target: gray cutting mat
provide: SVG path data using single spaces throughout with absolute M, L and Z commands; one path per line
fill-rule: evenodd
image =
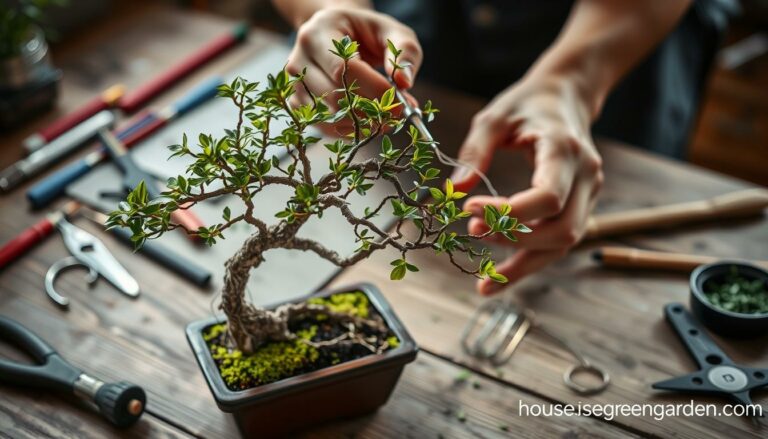
M 228 100 L 217 98 L 208 102 L 166 127 L 131 151 L 136 162 L 147 171 L 163 179 L 183 173 L 188 162 L 178 158 L 168 160 L 169 152 L 166 146 L 180 142 L 183 133 L 187 133 L 191 144 L 200 132 L 220 136 L 225 128 L 232 128 L 237 113 L 235 107 Z M 293 298 L 311 293 L 336 272 L 335 266 L 311 253 L 296 251 L 273 250 L 265 254 L 266 261 L 258 270 L 254 270 L 249 284 L 249 292 L 252 302 L 262 304 Z M 253 229 L 248 224 L 238 224 L 225 233 L 226 240 L 221 240 L 213 247 L 200 246 L 192 243 L 180 232 L 171 232 L 158 240 L 161 244 L 172 248 L 177 252 L 194 258 L 213 272 L 215 289 L 220 289 L 226 259 L 236 251 Z M 114 210 L 119 200 L 102 197 L 100 194 L 120 191 L 121 173 L 110 162 L 101 165 L 67 188 L 68 195 L 103 212 Z M 314 218 L 303 227 L 300 235 L 315 239 L 342 254 L 351 254 L 356 246 L 352 229 L 337 210 L 331 210 L 321 219 Z M 233 73 L 253 81 L 265 79 L 268 73 L 275 73 L 283 67 L 289 51 L 288 46 L 276 45 Z M 257 196 L 256 216 L 272 222 L 275 213 L 284 208 L 285 200 L 292 194 L 288 188 L 275 187 L 265 190 Z M 220 222 L 222 209 L 229 204 L 234 217 L 243 211 L 238 199 L 223 199 L 202 203 L 195 207 L 195 212 L 208 224 Z M 365 206 L 376 206 L 388 188 L 383 182 L 363 199 L 359 197 L 351 199 L 353 211 L 362 213 Z M 315 172 L 319 176 L 327 171 L 328 153 L 320 144 L 310 150 Z M 394 219 L 388 214 L 383 214 L 373 221 L 383 227 Z M 282 129 L 278 124 L 273 129 Z

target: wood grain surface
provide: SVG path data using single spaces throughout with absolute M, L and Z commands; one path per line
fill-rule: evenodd
M 641 436 L 672 437 L 765 436 L 742 419 L 677 418 L 658 422 L 645 418 L 620 418 L 610 422 L 595 418 L 517 418 L 518 401 L 627 403 L 678 402 L 690 399 L 657 394 L 648 387 L 654 381 L 692 370 L 694 364 L 660 315 L 663 303 L 687 300 L 685 275 L 601 270 L 588 261 L 589 249 L 604 242 L 587 243 L 569 257 L 515 288 L 549 329 L 565 336 L 580 350 L 611 371 L 615 383 L 604 395 L 581 399 L 564 388 L 559 377 L 572 360 L 539 334 L 531 333 L 509 364 L 498 370 L 470 360 L 459 351 L 458 335 L 474 308 L 484 300 L 473 293 L 473 281 L 454 272 L 444 261 L 424 253 L 417 256 L 423 272 L 396 284 L 385 279 L 390 255 L 382 253 L 341 275 L 336 284 L 362 280 L 377 283 L 425 351 L 404 374 L 389 404 L 374 415 L 324 426 L 313 433 L 316 437 L 604 437 Z M 182 333 L 187 323 L 209 315 L 217 292 L 201 290 L 138 256 L 81 218 L 74 223 L 97 235 L 145 288 L 137 301 L 123 297 L 102 279 L 89 289 L 78 271 L 65 275 L 57 285 L 73 299 L 70 311 L 62 312 L 43 294 L 43 275 L 52 262 L 68 255 L 60 237 L 52 237 L 0 273 L 0 313 L 27 324 L 72 363 L 106 380 L 132 380 L 148 392 L 147 415 L 134 428 L 118 433 L 93 414 L 57 396 L 3 385 L 0 391 L 0 434 L 9 437 L 237 437 L 234 419 L 217 409 Z M 60 112 L 66 111 L 116 81 L 134 86 L 232 25 L 229 21 L 143 3 L 56 49 L 57 64 L 65 71 Z M 605 211 L 696 199 L 746 187 L 743 183 L 606 142 L 602 147 L 608 180 L 598 208 Z M 647 248 L 765 259 L 768 230 L 764 221 L 752 220 L 638 235 L 610 241 Z M 416 96 L 429 96 L 442 111 L 434 131 L 446 149 L 455 149 L 464 136 L 471 116 L 482 104 L 479 100 L 433 88 L 421 87 Z M 248 42 L 183 82 L 157 102 L 165 102 L 213 72 L 223 72 L 258 53 L 275 39 L 267 34 L 255 31 Z M 7 241 L 45 213 L 26 209 L 25 186 L 0 198 L 0 242 Z M 498 161 L 493 173 L 500 186 L 509 192 L 524 187 L 529 175 L 518 156 Z M 723 348 L 737 361 L 755 365 L 768 363 L 765 339 L 746 343 L 722 342 Z M 20 140 L 46 121 L 39 120 L 0 139 L 0 166 L 5 166 L 21 156 Z M 453 383 L 461 368 L 470 368 L 481 388 Z M 0 344 L 0 355 L 15 357 L 8 347 Z M 467 415 L 464 423 L 456 416 L 458 409 Z M 508 433 L 497 427 L 507 425 Z
M 565 338 L 578 350 L 611 372 L 613 384 L 605 393 L 588 398 L 578 396 L 564 387 L 560 376 L 574 360 L 544 336 L 533 331 L 510 362 L 500 369 L 506 382 L 553 400 L 572 403 L 687 403 L 692 398 L 656 392 L 649 387 L 654 382 L 694 370 L 694 363 L 663 318 L 662 305 L 675 301 L 688 303 L 688 279 L 686 275 L 647 271 L 601 269 L 590 258 L 592 250 L 602 245 L 627 245 L 649 249 L 715 255 L 727 258 L 765 258 L 768 254 L 768 222 L 764 217 L 747 220 L 703 224 L 584 243 L 564 259 L 507 290 L 502 296 L 531 308 L 542 325 Z M 364 280 L 377 284 L 394 306 L 422 349 L 493 376 L 498 369 L 469 358 L 460 348 L 461 329 L 484 299 L 475 294 L 473 280 L 451 268 L 443 257 L 426 252 L 415 254 L 410 261 L 421 268 L 420 273 L 409 273 L 402 282 L 389 282 L 387 264 L 398 256 L 393 252 L 383 252 L 342 273 L 334 282 L 340 284 Z M 605 212 L 700 199 L 751 186 L 746 183 L 609 142 L 600 142 L 599 147 L 605 162 L 606 182 L 596 211 Z M 645 434 L 663 437 L 721 437 L 736 428 L 745 437 L 763 437 L 767 430 L 756 428 L 749 420 L 737 418 L 669 418 L 659 422 L 650 417 L 616 418 L 615 423 Z M 756 366 L 768 364 L 768 336 L 747 342 L 718 339 L 723 349 L 738 363 Z M 490 175 L 500 192 L 511 193 L 526 187 L 530 174 L 523 166 L 507 167 L 509 163 L 522 162 L 521 157 L 509 152 L 511 158 L 497 161 Z M 433 130 L 437 139 L 460 139 L 468 127 L 466 118 L 455 112 L 443 111 Z M 457 101 L 439 94 L 434 100 L 438 108 L 458 108 L 471 113 L 479 102 L 468 100 Z M 766 403 L 768 395 L 755 393 L 755 401 Z M 504 257 L 508 249 L 496 248 L 497 257 Z M 714 398 L 700 398 L 700 402 L 724 402 Z M 423 96 L 435 96 L 431 90 L 421 90 Z

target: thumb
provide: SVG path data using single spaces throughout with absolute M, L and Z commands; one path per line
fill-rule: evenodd
M 479 172 L 485 173 L 489 167 L 496 145 L 502 137 L 502 130 L 494 129 L 498 126 L 486 117 L 475 116 L 469 132 L 459 151 L 458 160 L 460 164 L 454 171 L 451 178 L 456 189 L 463 192 L 469 192 L 480 180 Z
M 392 63 L 394 55 L 391 51 L 389 42 L 393 47 L 401 52 L 397 58 L 397 64 L 403 67 L 396 72 L 394 76 L 395 81 L 398 88 L 407 89 L 412 87 L 416 76 L 422 63 L 423 55 L 422 50 L 415 33 L 410 29 L 404 26 L 398 27 L 390 30 L 383 35 L 384 51 L 384 64 L 387 75 L 391 78 L 394 67 Z

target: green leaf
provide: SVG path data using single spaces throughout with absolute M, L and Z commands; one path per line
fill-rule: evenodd
M 452 199 L 453 197 L 454 191 L 454 187 L 452 182 L 450 179 L 446 179 L 444 184 L 445 190 L 445 198 L 448 199 Z
M 229 207 L 228 206 L 223 209 L 223 214 L 222 216 L 225 221 L 229 221 L 231 217 L 231 212 Z
M 495 272 L 493 273 L 489 273 L 489 278 L 498 283 L 507 283 L 509 279 L 505 276 L 501 274 Z
M 521 233 L 531 233 L 532 231 L 532 229 L 521 223 L 517 224 L 514 230 Z
M 417 272 L 419 271 L 418 267 L 412 264 L 406 263 L 405 266 L 407 270 L 413 272 Z
M 433 179 L 438 177 L 440 173 L 440 170 L 436 168 L 429 168 L 424 172 L 423 176 L 425 180 L 428 180 Z
M 390 274 L 390 279 L 393 280 L 400 280 L 404 278 L 407 270 L 405 265 L 396 265 L 392 270 Z
M 393 44 L 391 40 L 387 39 L 387 47 L 390 53 L 396 58 L 402 53 L 402 50 L 395 48 L 397 47 Z
M 394 100 L 395 92 L 394 86 L 385 91 L 380 100 L 380 102 L 382 109 L 387 110 L 391 108 Z
M 498 213 L 494 207 L 487 204 L 484 208 L 484 219 L 486 224 L 489 228 L 493 228 L 498 218 Z
M 440 191 L 440 189 L 434 187 L 430 187 L 429 190 L 432 197 L 437 203 L 442 203 L 446 198 L 442 191 Z

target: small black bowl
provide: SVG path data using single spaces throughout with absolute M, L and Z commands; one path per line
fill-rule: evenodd
M 740 275 L 754 279 L 761 279 L 768 286 L 768 271 L 748 263 L 737 261 L 720 261 L 720 262 L 699 266 L 692 273 L 690 279 L 690 287 L 691 291 L 690 304 L 693 314 L 706 326 L 712 331 L 725 336 L 737 338 L 753 338 L 768 334 L 768 313 L 754 314 L 745 314 L 728 311 L 715 306 L 709 302 L 704 293 L 704 286 L 707 281 L 725 276 L 730 271 L 732 267 L 736 267 Z

